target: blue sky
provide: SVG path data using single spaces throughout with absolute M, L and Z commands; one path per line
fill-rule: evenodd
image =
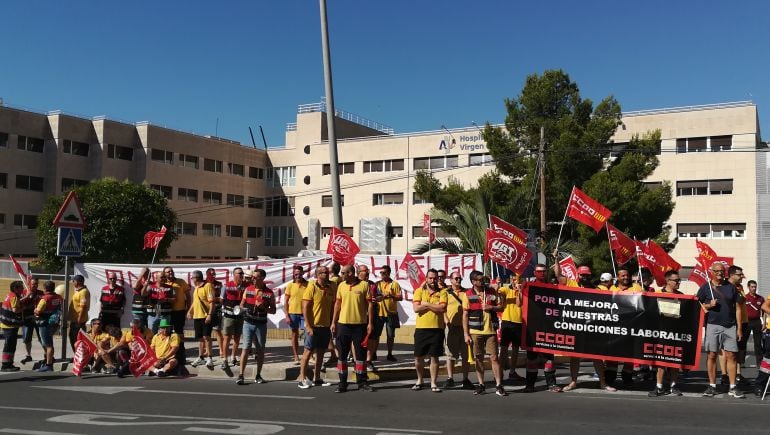
M 770 131 L 770 91 L 767 87 L 770 2 L 676 1 L 615 2 L 593 1 L 516 2 L 512 1 L 328 1 L 336 106 L 395 128 L 399 132 L 468 126 L 472 122 L 500 122 L 505 118 L 503 99 L 518 95 L 527 75 L 555 68 L 564 69 L 580 87 L 583 95 L 596 101 L 613 94 L 625 111 L 746 100 L 752 100 L 758 105 L 761 130 Z M 214 134 L 218 124 L 218 135 L 250 144 L 248 127 L 263 126 L 269 145 L 283 145 L 285 124 L 294 121 L 297 104 L 316 102 L 324 94 L 318 2 L 310 0 L 252 1 L 31 1 L 0 2 L 2 20 L 0 94 L 7 105 L 38 111 L 60 110 L 83 116 L 103 115 L 128 122 L 143 121 L 201 134 Z

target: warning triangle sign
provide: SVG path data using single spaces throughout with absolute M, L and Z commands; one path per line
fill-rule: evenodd
M 66 227 L 85 228 L 85 220 L 78 200 L 74 192 L 75 191 L 70 191 L 58 213 L 53 221 L 53 225 L 57 227 Z

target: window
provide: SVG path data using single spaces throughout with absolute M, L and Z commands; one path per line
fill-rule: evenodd
M 389 238 L 403 238 L 403 227 L 401 226 L 391 226 L 389 230 Z
M 707 238 L 710 232 L 710 228 L 709 224 L 697 224 L 681 223 L 677 225 L 677 231 L 678 237 L 683 238 Z
M 151 160 L 167 164 L 173 165 L 174 159 L 173 152 L 160 149 L 151 149 Z
M 267 226 L 265 229 L 265 247 L 285 247 L 294 246 L 294 228 L 286 226 Z
M 707 145 L 710 145 L 710 152 L 728 151 L 732 149 L 732 136 L 726 136 L 701 137 L 693 138 L 679 138 L 676 142 L 676 152 L 679 153 L 703 152 L 708 151 Z
M 291 166 L 287 167 L 278 167 L 267 169 L 267 180 L 266 180 L 268 187 L 291 187 L 295 186 L 296 180 L 296 166 Z
M 414 192 L 413 195 L 413 204 L 430 204 L 431 202 L 426 199 L 423 199 L 418 193 Z
M 83 180 L 67 178 L 62 178 L 61 183 L 61 191 L 66 192 L 80 186 L 88 185 L 89 181 L 87 180 Z
M 294 216 L 294 209 L 295 201 L 293 197 L 276 196 L 278 197 L 265 198 L 266 208 L 266 216 L 270 217 L 279 216 Z
M 243 226 L 226 225 L 226 235 L 229 237 L 242 238 L 243 236 Z
M 217 224 L 208 224 L 204 223 L 202 226 L 202 233 L 204 236 L 217 237 L 221 237 L 222 234 L 221 229 L 221 225 Z
M 14 217 L 14 229 L 37 229 L 37 216 L 33 215 L 23 215 L 15 214 Z
M 31 152 L 35 152 L 42 153 L 44 149 L 44 141 L 43 139 L 24 136 L 19 135 L 17 139 L 17 148 L 19 149 L 26 150 Z
M 322 227 L 321 232 L 322 238 L 330 238 L 332 229 L 332 227 Z M 353 232 L 353 227 L 343 227 L 343 231 L 346 233 L 351 237 L 353 237 L 354 233 Z
M 251 227 L 251 226 L 247 228 L 247 238 L 261 238 L 263 230 L 262 227 Z
M 108 158 L 113 159 L 117 159 L 129 161 L 133 161 L 133 155 L 134 151 L 133 148 L 117 145 L 112 144 L 108 144 Z
M 697 181 L 677 181 L 677 196 L 708 195 L 708 180 L 699 180 Z
M 227 205 L 241 207 L 245 206 L 244 205 L 244 195 L 227 194 Z
M 203 201 L 204 203 L 215 204 L 222 204 L 222 193 L 218 192 L 207 191 L 203 191 Z
M 249 176 L 250 178 L 259 179 L 263 179 L 264 177 L 264 169 L 262 168 L 253 167 L 249 167 Z
M 179 162 L 180 166 L 186 167 L 194 169 L 198 169 L 199 165 L 199 159 L 197 156 L 181 154 L 180 152 L 179 157 Z
M 69 154 L 80 156 L 87 157 L 89 153 L 90 145 L 86 143 L 65 139 L 63 142 L 63 152 Z
M 687 151 L 688 153 L 697 152 L 702 152 L 706 151 L 707 138 L 703 137 L 699 138 L 688 138 Z
M 663 183 L 659 181 L 657 182 L 643 182 L 644 186 L 649 190 L 653 190 L 658 188 L 662 186 Z
M 240 176 L 244 176 L 245 174 L 245 169 L 244 165 L 240 164 L 232 163 L 228 163 L 228 168 L 229 174 Z
M 710 138 L 711 144 L 711 152 L 727 151 L 731 150 L 732 144 L 732 136 L 716 136 Z
M 363 164 L 363 173 L 372 172 L 382 172 L 399 171 L 404 170 L 404 159 L 395 159 L 393 160 L 388 160 L 366 161 Z
M 248 197 L 248 208 L 261 209 L 263 209 L 264 205 L 264 200 L 263 198 L 253 197 L 249 196 L 251 197 Z
M 723 195 L 732 194 L 733 190 L 733 179 L 724 179 L 722 180 L 709 180 L 709 193 L 712 195 Z
M 413 164 L 415 170 L 422 169 L 441 169 L 458 167 L 458 155 L 452 155 L 450 156 L 443 156 L 419 158 L 415 158 Z
M 617 158 L 621 157 L 627 147 L 628 147 L 629 143 L 627 142 L 615 142 L 611 144 L 610 151 L 610 158 Z
M 746 224 L 732 223 L 734 224 L 711 224 L 711 234 L 712 238 L 744 238 L 745 236 Z
M 689 278 L 692 273 L 694 269 L 694 267 L 690 266 L 682 266 L 679 271 L 679 277 L 684 281 L 689 281 Z
M 42 192 L 44 188 L 44 178 L 40 177 L 23 175 L 16 175 L 16 188 L 19 189 Z
M 355 169 L 354 162 L 347 162 L 345 163 L 338 163 L 338 171 L 340 175 L 346 174 L 350 174 L 354 173 Z M 330 175 L 330 164 L 324 164 L 322 168 L 322 175 Z
M 403 193 L 374 193 L 373 196 L 373 205 L 396 205 L 403 204 Z
M 194 202 L 198 202 L 198 190 L 194 189 L 184 188 L 179 187 L 178 190 L 177 200 L 181 201 Z
M 469 160 L 469 166 L 488 166 L 493 164 L 492 156 L 488 153 L 483 153 L 481 154 L 471 154 Z
M 321 199 L 322 199 L 322 203 L 321 206 L 324 207 L 331 207 L 333 206 L 333 202 L 332 195 L 323 195 Z M 341 206 L 344 206 L 344 195 L 341 195 L 340 198 Z
M 8 140 L 9 136 L 8 133 L 0 132 L 0 147 L 8 147 Z
M 159 191 L 166 199 L 171 200 L 172 198 L 172 192 L 173 188 L 170 186 L 151 184 L 150 187 L 155 190 Z
M 6 188 L 7 190 L 7 173 L 0 173 L 0 188 Z
M 204 161 L 204 171 L 223 173 L 223 161 L 205 158 Z
M 177 235 L 188 235 L 195 236 L 197 232 L 197 224 L 188 222 L 177 222 L 175 231 Z

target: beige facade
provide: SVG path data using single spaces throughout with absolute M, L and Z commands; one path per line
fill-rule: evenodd
M 0 175 L 0 217 L 0 254 L 35 254 L 34 231 L 29 230 L 47 195 L 62 193 L 63 187 L 106 176 L 150 184 L 171 197 L 170 205 L 178 213 L 180 239 L 171 246 L 170 259 L 223 259 L 245 257 L 248 243 L 249 255 L 293 256 L 303 249 L 326 249 L 332 216 L 325 107 L 323 103 L 299 106 L 296 122 L 287 126 L 285 146 L 264 151 L 223 139 L 195 135 L 142 123 L 126 124 L 100 118 L 83 119 L 56 112 L 46 115 L 0 107 Z M 708 243 L 721 255 L 734 257 L 736 263 L 744 267 L 749 278 L 757 278 L 770 249 L 770 195 L 766 149 L 761 142 L 756 107 L 749 102 L 625 113 L 614 139 L 617 150 L 634 135 L 660 128 L 663 137 L 659 166 L 648 182 L 670 181 L 677 204 L 669 223 L 679 242 L 671 255 L 685 267 L 685 276 L 694 264 L 696 236 Z M 451 177 L 469 187 L 493 167 L 486 146 L 477 127 L 399 134 L 382 125 L 339 111 L 336 118 L 344 226 L 369 252 L 402 253 L 427 239 L 422 230 L 422 217 L 432 207 L 415 196 L 413 186 L 415 171 L 428 168 L 443 183 Z

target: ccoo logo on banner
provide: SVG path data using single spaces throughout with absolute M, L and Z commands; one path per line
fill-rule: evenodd
M 628 362 L 689 369 L 698 369 L 701 347 L 700 333 L 703 325 L 703 315 L 700 305 L 694 296 L 644 292 L 613 292 L 536 283 L 529 283 L 523 291 L 524 301 L 523 309 L 524 321 L 523 346 L 531 350 L 585 358 Z

